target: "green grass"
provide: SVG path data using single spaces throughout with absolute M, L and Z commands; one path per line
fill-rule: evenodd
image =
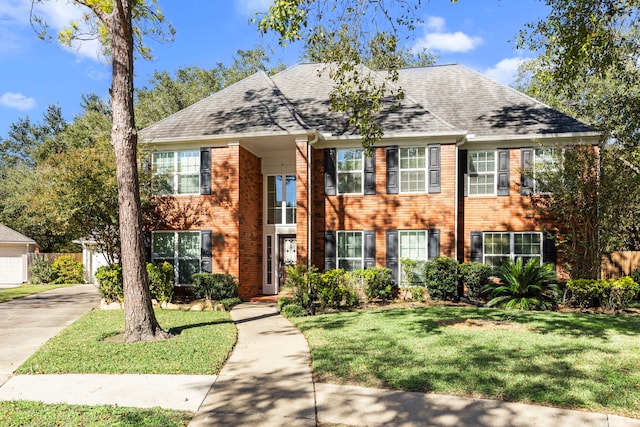
M 0 289 L 0 303 L 6 302 L 15 299 L 21 298 L 38 293 L 49 290 L 63 287 L 72 286 L 74 285 L 62 284 L 54 285 L 48 284 L 50 285 L 23 285 L 16 287 L 12 288 Z
M 86 314 L 45 344 L 17 370 L 17 374 L 90 373 L 193 374 L 209 375 L 218 373 L 236 342 L 236 329 L 228 313 L 215 311 L 191 312 L 168 310 L 155 310 L 160 326 L 176 335 L 173 339 L 157 342 L 125 344 L 116 336 L 123 331 L 124 321 L 123 312 L 119 310 L 109 311 L 95 310 Z
M 320 382 L 381 387 L 395 389 L 487 398 L 612 413 L 640 418 L 640 317 L 507 311 L 459 307 L 420 307 L 331 314 L 292 319 L 306 336 L 311 347 L 314 373 Z M 440 321 L 448 319 L 451 323 L 467 319 L 506 320 L 525 327 L 507 329 L 462 329 L 451 327 Z
M 37 427 L 46 426 L 82 426 L 86 427 L 99 426 L 147 426 L 180 427 L 188 424 L 193 415 L 189 412 L 159 409 L 160 408 L 147 409 L 129 408 L 113 406 L 91 406 L 59 404 L 52 405 L 26 401 L 8 401 L 0 403 L 0 425 L 5 426 Z

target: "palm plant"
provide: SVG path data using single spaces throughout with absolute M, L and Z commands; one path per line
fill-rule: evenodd
M 496 274 L 500 281 L 496 283 L 490 283 L 483 289 L 491 298 L 487 305 L 503 307 L 509 309 L 520 309 L 527 310 L 540 309 L 544 310 L 555 305 L 555 298 L 557 287 L 555 270 L 552 264 L 546 264 L 540 265 L 538 259 L 530 259 L 524 266 L 522 258 L 517 258 L 515 262 L 510 259 L 505 262 L 497 269 Z

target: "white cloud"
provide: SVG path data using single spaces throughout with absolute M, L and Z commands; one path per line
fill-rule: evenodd
M 234 0 L 236 10 L 240 13 L 253 16 L 254 12 L 264 12 L 268 11 L 270 5 L 273 4 L 273 0 Z
M 425 34 L 419 38 L 413 48 L 414 51 L 419 51 L 425 48 L 434 52 L 461 53 L 467 52 L 474 49 L 483 42 L 481 37 L 468 35 L 460 31 L 452 32 L 447 32 L 444 18 L 432 16 L 426 19 L 424 27 Z
M 484 73 L 485 75 L 497 81 L 506 85 L 512 84 L 515 80 L 518 74 L 518 67 L 528 59 L 521 57 L 514 57 L 512 58 L 506 58 L 497 63 L 496 65 L 488 69 Z
M 20 93 L 14 93 L 8 92 L 3 94 L 0 98 L 0 104 L 5 106 L 11 108 L 23 111 L 29 110 L 35 107 L 36 103 L 35 99 L 24 95 Z

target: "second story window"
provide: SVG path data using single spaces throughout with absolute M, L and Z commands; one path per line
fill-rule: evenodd
M 468 165 L 469 181 L 468 185 L 469 191 L 469 195 L 496 195 L 496 152 L 493 150 L 486 150 L 484 151 L 469 151 L 468 158 Z
M 426 192 L 427 180 L 427 154 L 426 147 L 402 147 L 399 151 L 400 179 L 400 193 Z
M 364 162 L 362 149 L 347 149 L 345 150 L 337 150 L 337 158 L 336 167 L 338 187 L 338 194 L 363 194 L 363 168 Z
M 159 188 L 160 194 L 198 194 L 200 191 L 200 151 L 196 150 L 192 151 L 164 152 L 157 152 L 153 153 L 153 175 Z
M 267 176 L 267 224 L 296 224 L 296 176 L 292 174 L 287 175 Z

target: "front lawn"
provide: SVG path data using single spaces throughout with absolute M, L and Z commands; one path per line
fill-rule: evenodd
M 53 289 L 63 287 L 72 286 L 74 285 L 62 284 L 55 285 L 51 284 L 43 285 L 39 284 L 37 285 L 21 285 L 17 287 L 12 288 L 0 289 L 0 303 L 6 302 L 11 300 L 25 297 L 34 294 Z
M 587 315 L 540 312 L 506 311 L 461 307 L 416 307 L 330 314 L 292 319 L 308 339 L 312 353 L 314 373 L 318 382 L 360 385 L 404 390 L 478 397 L 618 414 L 623 416 L 640 417 L 640 316 Z
M 170 340 L 147 343 L 124 344 L 120 335 L 124 326 L 123 310 L 106 311 L 96 310 L 89 312 L 44 345 L 17 370 L 16 374 L 103 373 L 180 374 L 198 374 L 209 375 L 218 373 L 226 360 L 236 341 L 236 329 L 227 312 L 211 311 L 191 312 L 157 309 L 156 315 L 161 326 L 177 335 Z
M 19 401 L 0 402 L 0 425 L 5 426 L 35 427 L 48 426 L 82 426 L 86 427 L 101 426 L 155 426 L 178 427 L 186 426 L 194 414 L 187 412 L 161 409 L 157 408 L 149 409 L 127 408 L 115 406 L 92 406 L 59 404 L 45 404 L 37 402 Z

